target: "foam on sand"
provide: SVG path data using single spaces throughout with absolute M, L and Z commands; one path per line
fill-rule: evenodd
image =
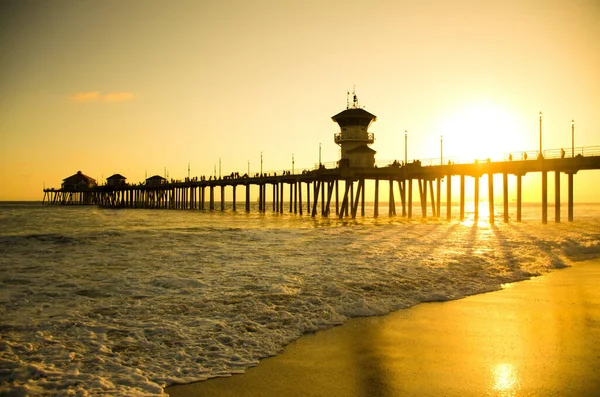
M 395 312 L 387 316 L 352 319 L 342 326 L 305 336 L 288 346 L 280 356 L 266 359 L 243 375 L 166 388 L 170 396 L 297 396 L 320 395 L 352 396 L 375 395 L 501 395 L 552 395 L 571 396 L 594 395 L 600 388 L 600 292 L 597 286 L 600 281 L 600 260 L 585 262 L 520 283 L 505 285 L 502 290 L 453 301 L 428 303 Z

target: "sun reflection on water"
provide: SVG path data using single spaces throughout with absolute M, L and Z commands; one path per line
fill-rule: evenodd
M 490 394 L 496 396 L 509 397 L 516 396 L 520 386 L 517 372 L 512 364 L 499 364 L 492 368 L 493 382 L 492 390 Z

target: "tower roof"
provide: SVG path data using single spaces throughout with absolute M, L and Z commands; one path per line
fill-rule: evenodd
M 349 108 L 345 110 L 333 116 L 332 115 L 332 120 L 339 123 L 338 119 L 339 120 L 346 119 L 368 119 L 371 121 L 376 121 L 377 117 L 363 109 L 359 108 Z

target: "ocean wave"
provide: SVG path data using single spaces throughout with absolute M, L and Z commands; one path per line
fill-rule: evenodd
M 600 227 L 597 221 L 542 226 L 538 224 L 471 224 L 455 222 L 351 223 L 330 221 L 329 226 L 314 227 L 313 219 L 288 217 L 281 228 L 279 218 L 238 218 L 234 215 L 202 218 L 207 225 L 197 228 L 198 214 L 178 213 L 176 226 L 166 212 L 131 212 L 121 212 L 119 217 L 79 220 L 76 226 L 85 232 L 74 237 L 53 231 L 22 236 L 0 236 L 0 242 L 10 240 L 10 251 L 0 257 L 1 339 L 0 344 L 0 389 L 16 394 L 53 395 L 160 395 L 166 384 L 183 383 L 237 373 L 257 364 L 261 358 L 277 354 L 285 345 L 304 334 L 343 323 L 350 317 L 380 315 L 423 302 L 448 300 L 498 289 L 503 284 L 521 280 L 592 257 L 600 257 Z M 240 227 L 240 219 L 249 224 L 247 229 Z M 159 222 L 164 216 L 169 228 Z M 65 216 L 64 227 L 72 220 Z M 145 213 L 148 225 L 142 227 Z
M 58 244 L 75 244 L 80 243 L 78 239 L 72 236 L 54 233 L 42 233 L 38 234 L 10 235 L 0 236 L 0 245 L 11 245 L 18 244 L 29 241 L 37 243 Z

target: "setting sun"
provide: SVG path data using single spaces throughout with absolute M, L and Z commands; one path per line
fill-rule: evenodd
M 471 162 L 476 159 L 481 160 L 489 158 L 493 160 L 505 160 L 510 152 L 521 152 L 528 149 L 523 141 L 523 126 L 518 122 L 517 118 L 506 109 L 492 102 L 482 100 L 457 107 L 445 117 L 441 118 L 438 130 L 443 139 L 444 151 L 450 160 L 458 162 Z

